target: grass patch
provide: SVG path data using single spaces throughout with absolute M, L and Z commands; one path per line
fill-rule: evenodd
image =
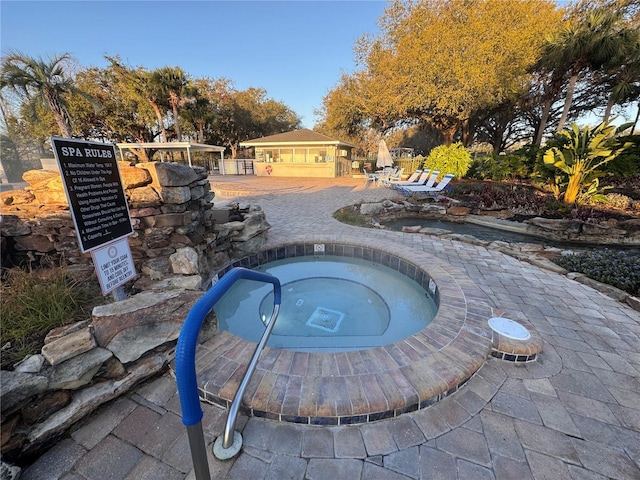
M 581 273 L 595 280 L 615 287 L 635 296 L 640 296 L 640 254 L 604 249 L 599 251 L 582 252 L 578 254 L 558 255 L 553 261 L 567 270 Z
M 333 217 L 337 220 L 343 223 L 355 226 L 364 227 L 371 227 L 370 221 L 366 217 L 361 214 L 358 206 L 354 205 L 341 208 L 335 212 L 334 211 Z
M 7 369 L 27 355 L 38 353 L 42 346 L 44 338 L 49 331 L 58 327 L 88 318 L 94 306 L 103 302 L 97 279 L 75 279 L 62 267 L 51 267 L 35 270 L 26 270 L 19 268 L 6 269 L 2 273 L 2 280 L 0 286 L 0 317 L 2 321 L 0 330 L 1 364 L 3 369 Z

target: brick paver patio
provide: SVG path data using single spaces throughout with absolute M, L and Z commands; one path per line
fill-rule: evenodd
M 258 204 L 266 211 L 272 245 L 321 233 L 336 239 L 359 236 L 371 241 L 379 239 L 431 254 L 474 281 L 495 308 L 508 313 L 511 318 L 532 324 L 543 340 L 543 349 L 536 362 L 520 366 L 490 357 L 462 389 L 430 407 L 395 418 L 356 426 L 307 426 L 252 417 L 239 417 L 236 427 L 244 434 L 243 450 L 234 460 L 220 462 L 208 452 L 212 479 L 276 479 L 421 480 L 432 479 L 640 479 L 640 313 L 584 285 L 487 248 L 421 235 L 353 227 L 336 222 L 330 214 L 338 208 L 360 202 L 394 197 L 386 188 L 362 188 L 363 179 L 324 180 L 229 177 L 213 179 L 214 190 L 236 192 L 238 201 Z M 182 425 L 175 380 L 168 374 L 149 382 L 95 413 L 22 473 L 22 479 L 194 479 L 186 431 Z M 205 416 L 203 422 L 207 444 L 222 433 L 226 416 L 222 409 L 204 403 Z

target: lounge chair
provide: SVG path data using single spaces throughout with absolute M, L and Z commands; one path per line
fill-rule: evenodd
M 430 176 L 430 168 L 423 171 L 419 170 L 415 172 L 422 172 L 415 179 L 416 173 L 415 173 L 405 181 L 397 181 L 393 182 L 389 181 L 384 182 L 385 186 L 395 188 L 398 186 L 413 186 L 424 185 L 427 181 Z
M 393 174 L 395 174 L 398 169 L 398 167 L 386 167 L 381 170 L 376 170 L 376 171 L 372 173 L 375 175 L 376 179 L 375 183 L 378 185 L 384 180 L 388 180 Z
M 363 168 L 363 172 L 365 176 L 365 185 L 366 185 L 371 181 L 375 184 L 378 178 L 378 174 L 377 174 L 373 172 L 368 172 L 364 166 Z
M 393 183 L 414 183 L 418 178 L 422 172 L 422 170 L 416 170 L 416 171 L 412 173 L 410 177 L 404 182 L 400 180 L 395 180 L 391 179 L 385 180 L 382 182 L 386 185 L 384 186 L 389 186 L 386 184 Z
M 443 178 L 435 187 L 421 186 L 406 186 L 398 187 L 398 189 L 402 194 L 406 196 L 415 195 L 419 195 L 424 197 L 433 198 L 437 199 L 439 196 L 445 189 L 449 183 L 454 177 L 454 174 L 446 174 Z
M 437 170 L 432 172 L 428 180 L 424 186 L 424 187 L 428 188 L 432 188 L 434 185 L 440 173 L 441 172 Z
M 397 182 L 401 180 L 404 169 L 405 168 L 395 168 L 391 173 L 387 175 L 382 176 L 384 175 L 379 176 L 378 181 L 378 186 L 382 183 L 391 182 Z

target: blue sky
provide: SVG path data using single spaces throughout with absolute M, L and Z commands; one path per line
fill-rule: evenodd
M 126 65 L 144 67 L 150 70 L 164 66 L 179 66 L 192 77 L 229 78 L 240 91 L 250 87 L 265 88 L 268 97 L 284 103 L 302 117 L 303 126 L 313 128 L 316 120 L 313 111 L 322 107 L 322 98 L 338 82 L 342 72 L 351 72 L 355 68 L 353 48 L 361 34 L 378 32 L 377 21 L 382 15 L 387 2 L 381 0 L 337 1 L 101 1 L 30 1 L 0 0 L 0 44 L 2 51 L 17 50 L 34 57 L 42 57 L 69 52 L 82 67 L 107 65 L 103 55 L 119 55 Z

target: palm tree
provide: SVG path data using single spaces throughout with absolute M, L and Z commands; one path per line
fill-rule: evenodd
M 2 65 L 0 73 L 0 89 L 10 89 L 27 101 L 45 105 L 53 113 L 61 135 L 67 138 L 71 137 L 71 123 L 64 98 L 65 94 L 76 93 L 88 97 L 76 88 L 73 81 L 66 73 L 67 65 L 72 57 L 67 53 L 53 57 L 46 61 L 41 58 L 33 58 L 18 52 L 11 52 L 2 59 Z
M 193 100 L 194 90 L 183 70 L 178 67 L 163 67 L 152 72 L 151 77 L 151 83 L 155 90 L 161 93 L 168 101 L 172 111 L 174 119 L 174 125 L 176 136 L 178 141 L 182 141 L 182 136 L 179 121 L 179 107 Z
M 114 57 L 104 56 L 109 61 L 117 76 L 123 80 L 131 89 L 134 93 L 150 105 L 156 118 L 157 126 L 160 130 L 162 142 L 166 143 L 168 141 L 163 112 L 168 104 L 163 98 L 164 94 L 158 82 L 154 81 L 152 73 L 140 67 L 134 70 L 122 64 L 119 57 Z
M 640 29 L 635 34 L 635 38 L 630 38 L 628 48 L 622 51 L 620 55 L 614 58 L 607 64 L 604 72 L 603 81 L 609 91 L 609 96 L 603 119 L 606 122 L 609 118 L 614 105 L 624 103 L 640 97 Z
M 558 133 L 562 131 L 567 118 L 575 90 L 575 86 L 581 73 L 588 70 L 597 70 L 603 67 L 606 63 L 620 54 L 620 49 L 625 47 L 628 36 L 621 24 L 623 17 L 621 11 L 602 7 L 596 7 L 588 12 L 584 21 L 575 16 L 569 20 L 568 24 L 553 35 L 546 46 L 545 55 L 549 57 L 550 61 L 561 69 L 564 65 L 569 78 L 563 111 L 557 129 Z

